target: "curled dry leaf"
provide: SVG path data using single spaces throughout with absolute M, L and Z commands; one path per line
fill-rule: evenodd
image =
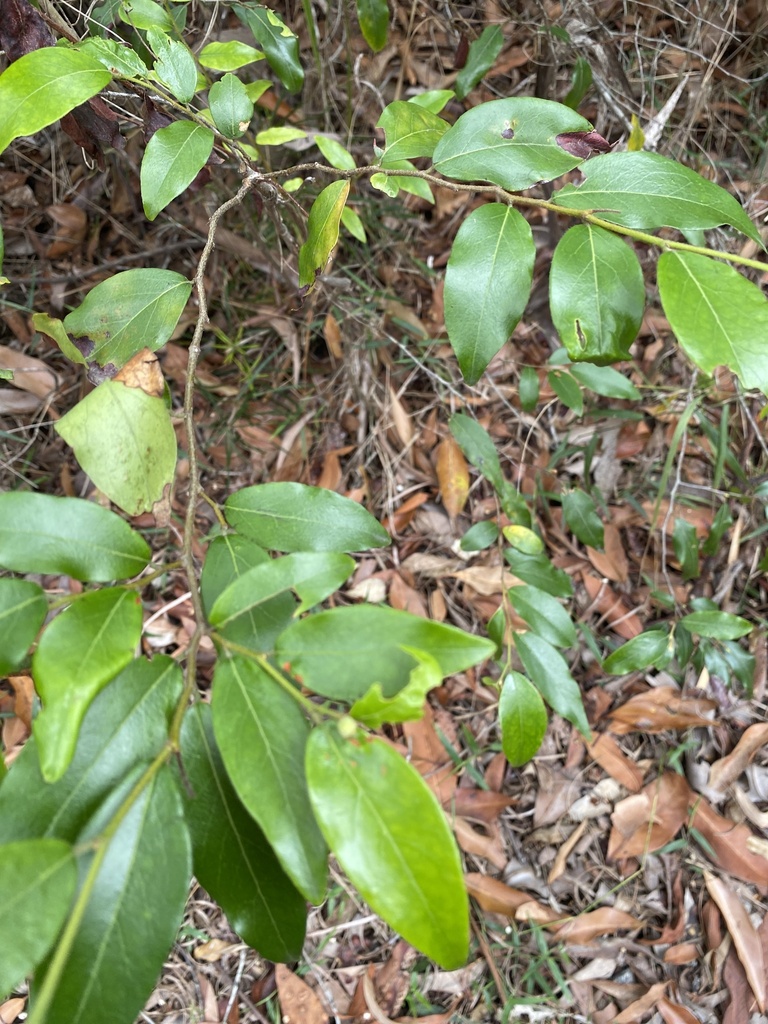
M 622 752 L 615 739 L 608 733 L 602 733 L 592 742 L 586 744 L 591 757 L 613 778 L 632 793 L 637 793 L 642 788 L 643 774 L 640 768 Z
M 671 729 L 682 729 L 697 726 L 710 726 L 715 724 L 714 719 L 707 714 L 717 707 L 716 703 L 708 698 L 681 696 L 675 687 L 654 687 L 644 693 L 636 695 L 610 714 L 612 732 L 619 734 L 625 734 L 632 731 L 639 731 L 656 733 Z
M 749 841 L 755 837 L 748 826 L 742 823 L 738 824 L 720 815 L 703 799 L 691 793 L 691 809 L 690 828 L 698 830 L 712 849 L 717 866 L 738 878 L 762 887 L 768 887 L 768 860 L 749 849 Z
M 742 902 L 736 893 L 720 879 L 709 872 L 704 872 L 704 879 L 708 892 L 722 914 L 740 960 L 761 1012 L 766 1010 L 766 972 L 761 941 Z
M 589 943 L 595 938 L 601 935 L 613 934 L 618 931 L 639 929 L 643 927 L 643 922 L 631 915 L 614 907 L 602 907 L 593 911 L 582 914 L 561 926 L 555 934 L 555 939 L 573 943 Z
M 708 785 L 715 790 L 723 791 L 741 775 L 748 765 L 756 752 L 768 742 L 768 723 L 758 723 L 747 728 L 730 754 L 717 761 L 711 766 Z
M 625 553 L 619 530 L 613 523 L 604 523 L 604 551 L 599 551 L 587 545 L 587 553 L 590 561 L 600 575 L 606 577 L 613 582 L 624 583 L 628 579 L 629 569 L 627 557 Z
M 144 348 L 130 359 L 115 375 L 113 379 L 121 382 L 128 387 L 137 388 L 154 397 L 162 397 L 164 390 L 164 381 L 161 370 L 158 356 L 148 348 Z
M 38 397 L 43 400 L 47 399 L 58 386 L 58 378 L 42 360 L 36 358 L 0 344 L 0 368 L 13 370 L 13 379 L 9 383 Z
M 457 842 L 464 851 L 484 858 L 492 865 L 500 871 L 506 866 L 507 860 L 499 834 L 485 835 L 474 829 L 470 823 L 461 817 L 454 817 L 451 822 Z
M 685 779 L 674 772 L 666 772 L 639 793 L 631 796 L 617 804 L 611 819 L 612 825 L 607 854 L 609 860 L 620 860 L 632 857 L 639 857 L 659 849 L 673 839 L 688 817 L 688 809 L 692 794 Z
M 436 470 L 443 503 L 448 515 L 453 519 L 460 515 L 467 501 L 470 483 L 469 472 L 466 460 L 456 440 L 450 435 L 441 440 L 437 450 Z
M 520 889 L 511 887 L 499 880 L 483 874 L 473 872 L 465 875 L 465 881 L 468 893 L 474 898 L 483 910 L 514 918 L 516 910 L 524 904 L 530 902 L 531 898 L 530 894 Z
M 595 610 L 606 619 L 615 633 L 628 640 L 633 638 L 642 632 L 642 625 L 638 615 L 627 606 L 621 598 L 617 596 L 606 580 L 600 580 L 590 573 L 582 571 L 581 576 L 590 601 L 594 604 Z

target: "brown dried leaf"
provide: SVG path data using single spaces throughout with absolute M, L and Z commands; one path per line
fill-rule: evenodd
M 457 783 L 457 779 L 452 762 L 445 748 L 436 733 L 434 725 L 434 713 L 430 705 L 426 703 L 424 716 L 418 720 L 403 723 L 403 732 L 409 742 L 411 757 L 411 763 L 422 776 L 444 806 L 450 806 Z
M 700 951 L 698 947 L 695 943 L 681 943 L 670 947 L 666 950 L 663 958 L 665 963 L 676 965 L 684 965 L 700 959 Z
M 670 515 L 669 513 L 670 501 L 665 498 L 660 501 L 655 520 L 651 524 L 654 529 L 659 529 L 665 525 L 666 532 L 671 536 L 674 529 L 675 519 L 680 518 L 695 527 L 697 537 L 704 540 L 711 531 L 713 514 L 710 510 L 699 506 L 694 507 L 675 505 Z M 648 516 L 650 520 L 654 513 L 655 502 L 651 501 L 642 502 L 642 507 Z
M 417 509 L 429 499 L 429 495 L 425 492 L 417 492 L 404 501 L 393 513 L 393 514 L 382 521 L 382 525 L 388 532 L 400 533 L 411 521 Z
M 5 0 L 2 7 L 2 18 L 0 18 L 0 46 L 6 53 L 8 61 L 12 62 L 24 55 L 38 48 L 53 46 L 55 42 L 55 37 L 37 10 L 26 0 Z
M 666 772 L 639 793 L 629 797 L 617 804 L 612 815 L 612 828 L 609 840 L 607 856 L 609 860 L 618 860 L 640 856 L 658 849 L 673 839 L 688 817 L 688 807 L 692 794 L 685 779 L 674 772 Z
M 475 565 L 450 573 L 450 574 L 469 586 L 479 594 L 483 596 L 489 596 L 504 592 L 520 581 L 513 574 L 500 566 Z
M 758 723 L 748 727 L 730 754 L 713 763 L 710 769 L 708 784 L 713 789 L 723 791 L 741 775 L 750 762 L 754 754 L 764 745 L 768 742 L 768 723 Z
M 390 605 L 397 610 L 406 611 L 424 618 L 428 617 L 427 608 L 421 595 L 403 579 L 401 575 L 395 572 L 390 583 L 389 595 Z
M 641 694 L 637 694 L 616 710 L 610 713 L 612 732 L 619 734 L 625 734 L 632 731 L 639 731 L 655 733 L 671 729 L 682 729 L 694 726 L 711 726 L 717 723 L 711 718 L 706 716 L 707 712 L 717 707 L 716 702 L 704 697 L 681 696 L 676 687 L 654 687 Z
M 608 733 L 601 733 L 593 742 L 587 742 L 587 749 L 594 760 L 612 777 L 632 793 L 637 793 L 642 788 L 643 780 L 643 772 L 634 762 L 623 753 L 614 738 Z
M 343 359 L 343 351 L 340 326 L 333 313 L 329 312 L 326 317 L 324 325 L 324 337 L 329 351 L 333 359 L 340 361 Z
M 699 1024 L 699 1019 L 687 1008 L 677 1003 L 673 1003 L 665 997 L 659 999 L 656 1005 L 656 1009 L 661 1015 L 666 1024 Z
M 459 846 L 466 852 L 485 858 L 492 865 L 500 871 L 506 866 L 507 860 L 499 834 L 485 835 L 479 832 L 465 819 L 457 816 L 452 819 L 452 826 Z
M 228 952 L 235 948 L 235 944 L 218 938 L 213 938 L 201 944 L 194 949 L 193 954 L 196 960 L 207 963 L 216 963 Z
M 588 546 L 586 550 L 590 561 L 599 574 L 615 582 L 624 583 L 628 577 L 628 562 L 623 546 L 619 529 L 612 523 L 605 523 L 604 528 L 604 551 L 599 551 Z
M 550 907 L 535 900 L 530 899 L 527 903 L 522 904 L 515 912 L 515 920 L 529 922 L 544 926 L 548 926 L 557 923 L 561 923 L 565 915 L 554 910 Z
M 555 939 L 572 943 L 588 943 L 600 935 L 612 934 L 620 930 L 635 930 L 643 927 L 643 922 L 629 914 L 613 907 L 602 907 L 593 911 L 582 914 L 561 926 L 555 934 Z
M 7 678 L 14 691 L 14 714 L 23 722 L 27 729 L 31 730 L 33 706 L 36 695 L 32 678 L 27 675 L 15 675 Z
M 499 880 L 480 873 L 471 872 L 465 875 L 465 882 L 468 893 L 474 898 L 483 910 L 514 918 L 516 910 L 524 904 L 530 902 L 531 898 L 530 893 L 509 886 Z
M 664 994 L 669 982 L 661 982 L 654 985 L 641 997 L 628 1006 L 614 1018 L 613 1024 L 639 1024 L 648 1013 L 653 1009 Z
M 551 869 L 547 877 L 547 883 L 551 885 L 565 872 L 568 858 L 576 845 L 586 830 L 588 825 L 588 820 L 584 818 L 561 845 L 558 849 Z
M 731 820 L 720 815 L 702 798 L 691 794 L 690 802 L 692 809 L 690 827 L 697 829 L 715 852 L 717 866 L 740 879 L 764 887 L 768 887 L 768 860 L 754 853 L 749 849 L 748 842 L 754 837 L 750 829 L 744 823 L 736 824 Z
M 113 379 L 121 382 L 128 387 L 137 388 L 154 397 L 162 397 L 164 390 L 164 381 L 160 367 L 159 357 L 148 348 L 144 348 L 130 359 L 115 375 Z
M 283 1024 L 327 1024 L 328 1015 L 314 991 L 283 964 L 276 964 L 276 981 L 282 1014 Z
M 25 998 L 13 997 L 0 1004 L 0 1024 L 14 1024 L 23 1011 L 25 1004 Z
M 86 236 L 88 225 L 88 220 L 85 211 L 72 203 L 63 203 L 49 205 L 45 211 L 57 226 L 54 237 L 45 254 L 50 259 L 59 257 L 73 250 L 83 242 Z
M 606 581 L 598 579 L 590 573 L 582 572 L 581 577 L 591 602 L 600 615 L 605 617 L 613 630 L 620 636 L 628 640 L 633 638 L 642 632 L 642 624 L 637 614 L 629 608 L 624 602 L 613 590 Z
M 737 954 L 743 966 L 761 1012 L 765 1012 L 766 1002 L 766 974 L 761 941 L 739 896 L 721 880 L 709 872 L 704 871 L 705 884 L 710 895 L 722 914 L 735 946 Z
M 44 400 L 58 387 L 58 378 L 43 361 L 0 344 L 0 366 L 5 369 L 14 370 L 13 379 L 9 382 L 16 387 L 29 392 Z
M 452 809 L 460 816 L 488 823 L 495 820 L 504 809 L 517 802 L 515 798 L 497 792 L 461 786 L 457 788 L 453 796 Z
M 466 503 L 469 493 L 470 480 L 467 462 L 456 440 L 450 435 L 441 441 L 437 449 L 436 470 L 444 507 L 452 519 L 460 515 Z

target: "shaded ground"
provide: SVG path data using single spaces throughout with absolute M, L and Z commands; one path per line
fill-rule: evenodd
M 288 1021 L 422 1019 L 437 1021 L 757 1022 L 760 956 L 768 957 L 766 827 L 768 820 L 764 549 L 767 453 L 761 396 L 742 394 L 728 373 L 705 382 L 681 358 L 653 293 L 627 373 L 644 394 L 641 406 L 590 395 L 581 418 L 558 403 L 542 368 L 559 343 L 546 311 L 547 268 L 560 226 L 532 219 L 538 250 L 532 302 L 516 333 L 475 389 L 463 384 L 444 334 L 441 282 L 453 235 L 475 201 L 440 189 L 434 207 L 410 196 L 406 208 L 361 184 L 354 204 L 368 231 L 368 246 L 346 237 L 322 286 L 303 307 L 297 300 L 295 243 L 303 215 L 247 200 L 221 227 L 207 277 L 212 326 L 206 335 L 196 410 L 206 492 L 214 499 L 263 480 L 299 480 L 362 497 L 396 536 L 392 553 L 361 560 L 348 599 L 387 597 L 393 606 L 483 631 L 508 583 L 494 548 L 468 558 L 456 545 L 470 524 L 498 514 L 492 492 L 475 476 L 468 504 L 460 508 L 437 454 L 451 411 L 471 411 L 498 443 L 504 469 L 530 498 L 550 555 L 573 578 L 585 643 L 571 658 L 598 739 L 588 748 L 568 724 L 554 716 L 540 754 L 523 770 L 510 770 L 499 751 L 493 691 L 471 672 L 437 690 L 428 717 L 397 735 L 454 817 L 474 902 L 472 957 L 463 972 L 442 973 L 397 942 L 338 875 L 327 904 L 311 916 L 304 961 L 296 967 L 323 1005 L 290 988 L 293 973 L 265 963 L 238 942 L 204 892 L 194 891 L 179 942 L 142 1021 Z M 632 113 L 664 152 L 733 190 L 760 227 L 768 212 L 765 156 L 768 22 L 761 2 L 429 4 L 394 3 L 390 45 L 375 57 L 360 38 L 348 5 L 314 5 L 322 58 L 315 62 L 301 4 L 274 5 L 300 35 L 308 78 L 301 105 L 262 109 L 263 124 L 286 121 L 333 134 L 367 163 L 382 105 L 426 88 L 450 88 L 457 49 L 490 22 L 502 25 L 506 43 L 492 74 L 468 97 L 469 105 L 509 94 L 563 99 L 577 55 L 591 62 L 596 81 L 580 110 L 608 140 L 623 145 Z M 151 225 L 142 215 L 136 182 L 143 144 L 137 133 L 100 168 L 54 130 L 15 144 L 0 160 L 0 207 L 6 242 L 3 345 L 23 356 L 26 386 L 0 389 L 0 485 L 82 495 L 90 488 L 50 424 L 84 392 L 80 375 L 30 327 L 32 310 L 61 315 L 98 281 L 128 266 L 163 266 L 192 276 L 210 213 L 237 188 L 236 171 L 220 166 L 211 185 L 177 200 Z M 653 624 L 669 622 L 693 594 L 755 621 L 741 678 L 694 669 L 605 677 L 597 658 Z M 606 551 L 587 549 L 564 528 L 557 494 L 589 478 L 603 496 Z M 171 578 L 156 598 L 147 644 L 170 653 L 183 650 L 192 627 L 184 583 Z M 672 527 L 682 517 L 705 539 L 723 505 L 733 522 L 690 579 L 676 556 Z M 161 357 L 179 406 L 194 307 Z M 232 38 L 236 19 L 193 2 L 191 39 Z M 537 367 L 543 387 L 534 414 L 521 411 L 516 389 L 523 366 Z M 25 739 L 20 719 L 5 718 L 2 739 L 11 752 Z M 300 162 L 300 142 L 293 152 L 265 150 L 265 159 Z M 177 481 L 175 513 L 184 509 L 184 460 Z M 156 536 L 173 553 L 179 530 Z M 694 401 L 697 409 L 681 433 L 680 417 Z M 570 43 L 544 28 L 566 29 Z M 736 907 L 749 909 L 748 929 Z

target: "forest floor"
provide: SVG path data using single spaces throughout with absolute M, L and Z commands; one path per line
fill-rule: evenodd
M 211 323 L 199 369 L 196 414 L 206 494 L 218 501 L 239 487 L 269 480 L 302 481 L 362 498 L 394 536 L 391 551 L 360 560 L 350 593 L 483 633 L 509 582 L 496 547 L 468 555 L 457 547 L 467 528 L 498 513 L 492 491 L 473 470 L 469 496 L 456 493 L 453 469 L 436 457 L 453 411 L 471 412 L 492 434 L 508 477 L 527 495 L 550 557 L 571 576 L 584 645 L 570 655 L 596 737 L 589 746 L 570 724 L 553 715 L 542 748 L 528 766 L 513 770 L 500 751 L 494 692 L 470 671 L 433 692 L 426 717 L 406 730 L 412 758 L 449 809 L 464 857 L 473 910 L 472 957 L 463 970 L 443 972 L 393 936 L 336 872 L 328 902 L 311 913 L 303 961 L 276 969 L 240 943 L 213 902 L 198 887 L 161 982 L 139 1019 L 155 1024 L 420 1020 L 424 1022 L 561 1021 L 673 1024 L 766 1022 L 764 964 L 768 964 L 768 747 L 765 548 L 768 465 L 764 396 L 742 392 L 730 373 L 698 376 L 679 350 L 653 290 L 631 360 L 619 367 L 642 393 L 641 403 L 603 398 L 586 390 L 582 416 L 560 403 L 548 383 L 546 364 L 560 344 L 547 310 L 547 271 L 560 226 L 531 215 L 538 247 L 531 304 L 513 336 L 475 388 L 464 384 L 444 332 L 443 273 L 457 227 L 480 200 L 438 187 L 434 206 L 412 195 L 402 204 L 360 183 L 354 204 L 368 234 L 366 245 L 345 234 L 323 282 L 302 305 L 297 296 L 296 247 L 303 226 L 268 203 L 245 202 L 222 221 L 206 278 Z M 595 80 L 579 110 L 612 143 L 624 147 L 633 113 L 660 151 L 733 191 L 767 239 L 768 20 L 762 0 L 524 1 L 465 4 L 394 0 L 388 45 L 374 56 L 359 34 L 351 3 L 273 4 L 299 36 L 307 79 L 301 97 L 266 93 L 258 115 L 264 125 L 285 123 L 331 134 L 368 164 L 382 107 L 426 89 L 451 88 L 458 51 L 488 24 L 500 24 L 506 43 L 493 68 L 463 106 L 515 94 L 563 100 L 577 56 L 590 62 Z M 100 169 L 59 131 L 17 142 L 0 160 L 0 209 L 5 236 L 2 344 L 28 373 L 0 390 L 0 486 L 86 496 L 90 487 L 52 425 L 88 387 L 76 368 L 30 326 L 33 310 L 60 316 L 105 276 L 129 267 L 162 266 L 193 276 L 212 211 L 238 188 L 237 168 L 217 165 L 211 184 L 179 198 L 151 224 L 143 215 L 136 178 L 143 145 L 138 133 Z M 674 617 L 695 596 L 756 623 L 736 672 L 726 661 L 607 677 L 595 655 Z M 146 636 L 157 651 L 183 649 L 192 626 L 185 581 L 170 576 Z M 580 543 L 563 522 L 558 494 L 585 482 L 600 497 L 606 544 L 599 552 Z M 188 19 L 190 43 L 246 32 L 224 6 L 192 2 Z M 195 310 L 192 304 L 160 358 L 178 408 Z M 683 520 L 705 541 L 721 509 L 731 517 L 719 543 L 692 564 L 675 541 L 675 522 Z M 537 369 L 541 393 L 533 414 L 521 409 L 517 386 L 524 366 Z M 306 158 L 301 140 L 263 154 L 287 167 Z M 24 743 L 23 722 L 3 718 L 6 751 Z M 174 502 L 179 522 L 185 502 L 185 464 L 181 460 Z M 304 17 L 310 5 L 317 20 L 318 64 Z M 164 540 L 170 559 L 181 535 L 174 527 Z M 652 268 L 653 252 L 636 247 L 644 267 Z

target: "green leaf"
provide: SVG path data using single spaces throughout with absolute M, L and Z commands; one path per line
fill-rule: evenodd
M 450 430 L 468 461 L 490 482 L 497 494 L 502 492 L 507 482 L 503 474 L 496 446 L 485 428 L 475 419 L 462 413 L 454 413 L 449 422 Z
M 341 216 L 341 221 L 343 225 L 350 234 L 364 244 L 367 244 L 367 235 L 362 221 L 359 215 L 349 207 L 345 206 Z
M 232 40 L 227 42 L 213 42 L 206 45 L 198 55 L 199 63 L 204 67 L 218 71 L 230 72 L 257 61 L 264 59 L 264 53 L 245 43 L 238 40 Z
M 44 313 L 36 313 L 31 316 L 34 329 L 52 338 L 69 360 L 77 364 L 87 365 L 87 360 L 83 354 L 68 335 L 61 319 L 51 317 Z
M 538 403 L 540 390 L 539 379 L 537 372 L 532 366 L 524 366 L 521 371 L 519 385 L 519 395 L 521 407 L 524 411 L 530 413 L 534 411 Z
M 132 658 L 141 633 L 142 619 L 141 601 L 136 593 L 122 588 L 113 588 L 85 594 L 57 616 L 43 632 L 32 661 L 32 673 L 37 691 L 43 703 L 43 709 L 34 721 L 33 730 L 39 748 L 43 776 L 51 783 L 63 775 L 72 760 L 79 730 L 86 711 L 95 696 Z
M 591 67 L 588 61 L 582 57 L 578 57 L 575 63 L 572 75 L 572 84 L 569 91 L 563 99 L 563 103 L 576 111 L 591 87 L 593 77 Z
M 382 50 L 387 43 L 389 20 L 389 12 L 387 0 L 356 0 L 357 14 L 359 25 L 364 38 L 374 52 Z
M 491 360 L 506 342 L 522 316 L 530 296 L 535 250 L 531 229 L 524 217 L 511 206 L 493 202 L 479 207 L 464 220 L 454 241 L 445 276 L 445 318 L 446 328 L 465 380 L 475 385 Z
M 207 615 L 222 592 L 250 570 L 269 561 L 267 552 L 246 538 L 231 534 L 216 538 L 208 548 L 201 578 L 201 592 Z M 291 623 L 296 606 L 296 602 L 290 593 L 282 593 L 277 597 L 261 604 L 256 609 L 247 611 L 218 630 L 224 638 L 258 652 L 273 650 L 277 636 Z
M 697 611 L 684 616 L 679 620 L 679 624 L 692 633 L 718 640 L 735 640 L 750 633 L 754 627 L 753 623 L 740 616 L 719 611 Z
M 185 191 L 206 163 L 213 148 L 214 134 L 211 128 L 185 120 L 178 120 L 156 131 L 147 144 L 141 166 L 141 192 L 144 211 L 147 218 L 152 221 L 174 199 Z M 145 271 L 153 274 L 157 271 Z
M 304 769 L 304 757 L 309 727 L 295 700 L 256 662 L 237 657 L 219 660 L 214 675 L 212 703 L 215 734 L 227 772 L 243 804 L 258 823 L 294 885 L 311 902 L 319 905 L 325 895 L 327 851 L 310 806 Z
M 528 677 L 550 707 L 564 718 L 573 723 L 588 740 L 591 734 L 578 685 L 572 676 L 565 660 L 555 647 L 533 633 L 515 634 L 515 645 Z
M 588 546 L 599 549 L 603 547 L 604 539 L 604 529 L 602 521 L 597 513 L 594 500 L 583 490 L 577 488 L 565 492 L 562 496 L 562 505 L 565 522 L 577 538 Z
M 169 725 L 183 686 L 181 670 L 176 662 L 165 656 L 156 656 L 150 663 L 143 658 L 132 661 L 94 700 L 85 715 L 72 762 L 62 778 L 52 784 L 44 781 L 41 771 L 37 745 L 34 735 L 27 741 L 0 789 L 0 842 L 48 836 L 73 842 L 104 799 L 136 765 L 149 763 L 167 743 Z
M 681 572 L 683 580 L 686 581 L 697 578 L 699 574 L 699 546 L 695 526 L 681 518 L 675 518 L 673 533 L 673 545 L 676 557 L 681 564 Z
M 470 44 L 466 63 L 457 76 L 454 85 L 456 95 L 459 100 L 463 100 L 493 66 L 503 47 L 504 41 L 503 33 L 498 25 L 487 25 L 479 37 Z
M 494 100 L 468 110 L 441 139 L 433 155 L 435 169 L 447 177 L 462 181 L 488 181 L 513 191 L 525 189 L 541 181 L 550 181 L 582 163 L 581 158 L 573 156 L 558 144 L 557 137 L 560 133 L 592 131 L 591 124 L 572 110 L 552 101 L 529 97 Z
M 383 741 L 360 734 L 353 740 L 340 737 L 334 725 L 314 729 L 307 748 L 307 774 L 312 805 L 322 830 L 340 865 L 372 909 L 414 946 L 448 970 L 464 964 L 468 951 L 469 914 L 460 858 L 444 814 L 431 791 L 412 766 Z
M 95 362 L 102 366 L 111 363 L 119 368 L 145 347 L 155 351 L 169 340 L 185 307 L 192 288 L 191 282 L 176 272 L 159 269 L 133 269 L 116 274 L 92 288 L 81 305 L 67 315 L 63 322 L 64 327 L 73 337 L 77 346 L 90 362 Z
M 55 424 L 56 431 L 73 449 L 80 465 L 98 487 L 115 504 L 130 515 L 136 516 L 153 508 L 173 482 L 176 465 L 176 438 L 169 412 L 162 398 L 148 394 L 140 388 L 126 386 L 123 382 L 109 380 L 100 385 Z
M 499 529 L 495 520 L 484 520 L 473 525 L 463 536 L 461 540 L 460 545 L 462 551 L 478 551 L 486 549 L 497 541 L 499 534 Z
M 79 43 L 77 49 L 98 61 L 113 73 L 123 76 L 135 78 L 145 78 L 148 73 L 148 67 L 135 51 L 128 46 L 115 40 L 91 36 Z
M 608 231 L 588 225 L 578 225 L 568 230 L 556 247 L 551 263 L 549 283 L 551 316 L 571 360 L 588 361 L 599 365 L 629 359 L 629 349 L 640 328 L 645 302 L 645 290 L 642 270 L 634 251 L 622 239 Z
M 383 168 L 393 167 L 393 162 L 420 157 L 430 157 L 440 139 L 449 128 L 448 123 L 425 108 L 405 101 L 396 101 L 389 104 L 381 114 L 377 127 L 385 132 L 386 142 L 380 163 Z
M 423 717 L 426 694 L 432 689 L 440 685 L 442 681 L 442 674 L 439 663 L 430 655 L 416 649 L 405 647 L 405 652 L 417 660 L 417 666 L 412 670 L 407 684 L 392 698 L 384 697 L 381 685 L 376 683 L 358 700 L 354 703 L 349 712 L 351 716 L 369 728 L 375 729 L 386 723 L 393 723 L 417 720 Z
M 385 546 L 390 542 L 389 536 L 374 517 L 359 504 L 327 489 L 288 482 L 276 482 L 245 488 L 230 496 L 226 502 L 225 515 L 231 526 L 267 549 L 284 552 L 309 551 L 350 552 Z
M 120 5 L 120 16 L 122 20 L 145 32 L 153 27 L 164 31 L 173 32 L 175 28 L 174 21 L 161 4 L 157 3 L 152 0 L 124 0 Z
M 264 52 L 270 66 L 288 91 L 294 93 L 302 88 L 304 76 L 300 61 L 298 39 L 275 12 L 263 6 L 242 6 L 238 4 L 232 4 L 231 8 L 243 24 L 247 26 Z
M 191 872 L 190 840 L 183 818 L 181 798 L 169 765 L 163 766 L 150 781 L 113 834 L 89 896 L 75 941 L 46 1017 L 46 1024 L 71 1024 L 75 1021 L 108 1021 L 112 1024 L 131 1024 L 139 1014 L 156 981 L 175 938 L 184 908 Z M 101 811 L 79 840 L 83 843 L 101 832 L 117 808 L 114 799 Z M 123 801 L 127 795 L 125 786 L 114 795 Z M 37 977 L 31 1000 L 34 1006 L 36 990 L 42 979 Z M 84 853 L 86 864 L 91 854 Z
M 570 373 L 559 370 L 552 370 L 547 375 L 548 382 L 559 399 L 565 406 L 575 412 L 577 416 L 581 416 L 583 412 L 583 398 L 578 383 Z
M 0 677 L 5 677 L 20 665 L 37 634 L 47 614 L 47 603 L 42 588 L 33 582 L 0 577 Z
M 425 91 L 409 98 L 408 102 L 413 103 L 426 109 L 434 114 L 438 114 L 455 95 L 454 90 L 450 89 L 439 90 L 439 89 Z
M 768 395 L 768 354 L 764 342 L 768 329 L 768 302 L 759 287 L 748 280 L 731 267 L 698 254 L 667 251 L 658 262 L 657 278 L 662 305 L 673 330 L 689 358 L 705 373 L 711 373 L 717 365 L 726 365 L 737 375 L 745 388 L 758 388 Z
M 323 156 L 330 165 L 336 168 L 344 170 L 354 170 L 356 166 L 355 158 L 349 153 L 347 149 L 334 139 L 317 133 L 314 137 L 315 144 L 321 152 Z
M 4 907 L 0 925 L 0 948 L 4 949 L 0 964 L 0 997 L 8 994 L 30 974 L 47 953 L 64 921 L 73 898 L 77 882 L 77 870 L 71 847 L 62 841 L 53 839 L 31 839 L 0 846 L 0 906 Z
M 530 586 L 514 586 L 508 592 L 508 597 L 513 608 L 537 635 L 557 647 L 569 648 L 576 643 L 576 632 L 572 619 L 557 599 L 546 592 Z
M 513 767 L 519 767 L 531 759 L 539 749 L 547 727 L 547 712 L 540 694 L 530 681 L 520 673 L 512 671 L 506 674 L 504 678 L 499 703 L 499 716 L 502 738 L 502 748 L 505 756 Z
M 116 514 L 91 502 L 75 498 L 64 498 L 32 493 L 14 492 L 0 494 L 0 566 L 15 572 L 28 573 L 64 574 L 81 581 L 102 582 L 132 577 L 139 574 L 148 564 L 151 552 L 144 539 Z
M 492 656 L 494 644 L 453 627 L 389 608 L 364 604 L 337 608 L 315 614 L 294 623 L 278 639 L 277 650 L 280 663 L 290 663 L 290 669 L 309 689 L 331 698 L 353 701 L 361 698 L 374 683 L 380 683 L 384 697 L 391 697 L 405 686 L 413 668 L 413 658 L 404 648 L 414 648 L 432 655 L 437 661 L 444 676 L 455 674 Z
M 370 179 L 370 184 L 375 188 L 393 198 L 397 196 L 400 190 L 417 196 L 434 205 L 434 196 L 428 183 L 420 177 L 394 174 L 388 172 L 399 170 L 415 170 L 415 165 L 409 160 L 388 161 L 387 168 L 388 173 L 374 173 Z
M 540 536 L 531 529 L 517 524 L 504 526 L 502 532 L 505 539 L 512 547 L 519 551 L 529 555 L 537 555 L 544 551 L 544 543 Z
M 254 105 L 247 93 L 245 87 L 235 75 L 225 74 L 222 79 L 212 85 L 209 91 L 209 104 L 212 116 L 217 128 L 226 138 L 237 139 L 245 133 L 253 116 Z
M 321 602 L 340 587 L 355 569 L 355 562 L 349 555 L 326 552 L 302 552 L 270 560 L 251 569 L 230 584 L 216 600 L 209 614 L 209 620 L 214 627 L 224 627 L 236 618 L 287 592 L 295 592 L 302 602 L 294 612 L 296 616 Z
M 186 45 L 178 40 L 170 38 L 160 29 L 153 27 L 147 31 L 148 43 L 155 56 L 154 72 L 158 80 L 166 86 L 180 103 L 189 103 L 195 95 L 197 84 L 197 70 L 194 59 Z
M 0 108 L 3 112 L 0 122 L 0 153 L 15 139 L 24 136 L 32 135 L 58 120 L 75 107 L 91 98 L 110 82 L 112 76 L 99 62 L 78 51 L 55 46 L 35 49 L 14 61 L 0 76 Z
M 670 636 L 666 630 L 650 630 L 634 637 L 611 654 L 603 662 L 604 671 L 612 675 L 622 675 L 652 667 L 659 667 L 663 659 L 669 659 Z
M 505 550 L 504 556 L 515 575 L 526 583 L 543 591 L 555 597 L 568 598 L 573 595 L 573 587 L 569 576 L 562 570 L 556 569 L 544 554 L 532 555 L 516 550 Z
M 593 211 L 602 219 L 636 229 L 651 230 L 665 226 L 680 229 L 712 228 L 728 223 L 761 244 L 759 233 L 737 201 L 723 189 L 673 160 L 658 154 L 641 151 L 603 154 L 590 159 L 583 169 L 584 181 L 579 185 L 567 185 L 552 195 L 552 202 L 563 207 Z
M 214 736 L 210 705 L 200 702 L 188 709 L 183 722 L 180 742 L 183 768 L 189 785 L 183 789 L 186 819 L 191 833 L 195 876 L 222 908 L 231 926 L 246 943 L 270 960 L 283 962 L 300 958 L 306 924 L 306 907 L 304 899 L 286 876 L 260 828 L 241 803 L 228 777 Z
M 301 288 L 310 289 L 314 286 L 316 279 L 323 271 L 338 240 L 340 218 L 349 192 L 349 182 L 341 180 L 332 183 L 322 190 L 312 205 L 308 221 L 307 240 L 301 247 L 299 254 L 299 283 Z
M 258 133 L 255 140 L 258 145 L 283 145 L 287 143 L 308 137 L 308 133 L 303 130 L 290 126 L 279 126 L 264 130 Z
M 631 381 L 618 371 L 609 366 L 597 366 L 588 362 L 580 362 L 569 366 L 569 372 L 583 386 L 602 396 L 634 401 L 640 400 L 641 394 Z

